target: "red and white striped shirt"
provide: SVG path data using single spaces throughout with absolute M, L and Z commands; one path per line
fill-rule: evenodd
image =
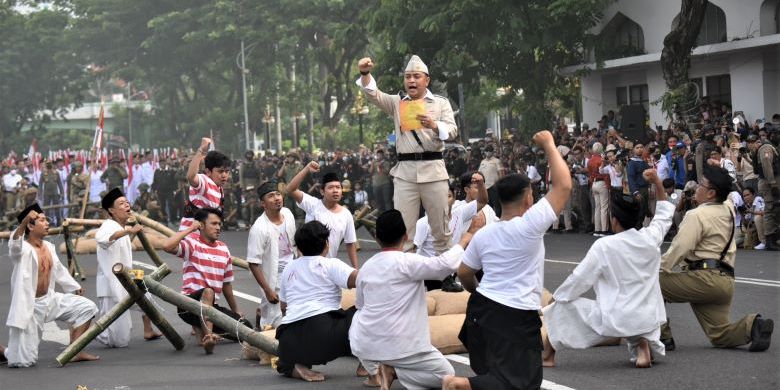
M 221 187 L 215 184 L 213 180 L 206 175 L 201 173 L 196 176 L 199 185 L 196 187 L 189 186 L 189 200 L 196 208 L 211 208 L 222 209 L 222 197 L 223 195 Z M 183 217 L 180 222 L 179 231 L 187 230 L 192 224 L 193 218 Z
M 182 294 L 191 294 L 207 287 L 212 288 L 217 295 L 222 292 L 223 284 L 233 282 L 234 276 L 230 252 L 225 244 L 218 240 L 211 244 L 202 239 L 199 233 L 194 232 L 183 239 L 179 244 L 176 255 L 184 260 L 183 265 L 183 275 Z

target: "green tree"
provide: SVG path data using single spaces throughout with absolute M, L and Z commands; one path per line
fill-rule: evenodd
M 49 9 L 31 9 L 23 13 L 18 10 L 14 0 L 0 3 L 0 57 L 0 130 L 0 153 L 4 154 L 13 149 L 18 151 L 26 148 L 33 136 L 43 133 L 46 124 L 54 116 L 61 116 L 66 109 L 81 102 L 86 85 L 83 77 L 85 70 L 76 54 L 70 50 L 64 31 L 71 29 L 70 18 L 67 12 L 55 8 Z M 20 130 L 26 125 L 30 125 L 31 134 L 21 138 Z
M 369 17 L 369 26 L 378 38 L 378 46 L 386 49 L 381 52 L 383 61 L 392 61 L 382 70 L 399 73 L 403 64 L 399 59 L 413 53 L 420 55 L 429 62 L 432 78 L 445 83 L 450 96 L 456 96 L 458 82 L 476 91 L 481 78 L 488 78 L 513 91 L 523 90 L 522 98 L 516 92 L 505 95 L 510 103 L 521 102 L 518 106 L 523 117 L 522 130 L 527 133 L 550 126 L 550 108 L 547 104 L 549 91 L 557 84 L 569 82 L 557 72 L 560 66 L 581 62 L 591 39 L 588 31 L 598 20 L 607 0 L 557 0 L 551 1 L 531 0 L 527 1 L 495 0 L 477 1 L 461 0 L 443 2 L 432 0 L 407 1 L 403 0 L 381 1 L 380 9 Z

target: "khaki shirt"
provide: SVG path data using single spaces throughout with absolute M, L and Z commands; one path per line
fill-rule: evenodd
M 661 263 L 661 270 L 665 272 L 671 272 L 672 268 L 686 259 L 692 260 L 713 259 L 717 260 L 727 243 L 734 228 L 734 206 L 730 199 L 722 203 L 714 203 L 704 204 L 686 213 L 678 229 L 678 233 L 673 240 L 671 246 L 663 256 Z M 736 238 L 735 236 L 724 258 L 724 262 L 734 267 L 736 251 Z
M 500 160 L 494 157 L 489 158 L 491 159 L 483 159 L 480 164 L 478 170 L 483 174 L 486 188 L 491 188 L 499 180 L 500 176 L 501 168 L 501 164 Z
M 457 135 L 457 127 L 449 100 L 443 97 L 435 95 L 428 90 L 424 98 L 427 114 L 436 120 L 439 131 L 426 128 L 415 130 L 422 144 L 421 148 L 411 131 L 400 131 L 400 96 L 387 94 L 378 89 L 372 76 L 370 83 L 363 87 L 361 80 L 357 79 L 357 83 L 363 90 L 367 99 L 393 118 L 396 138 L 396 149 L 398 153 L 442 152 L 444 148 L 444 140 L 453 140 Z M 418 161 L 400 161 L 390 172 L 391 176 L 413 183 L 424 183 L 449 179 L 443 159 L 440 160 Z
M 778 184 L 776 179 L 779 173 L 773 171 L 773 160 L 779 157 L 776 150 L 772 144 L 762 144 L 757 151 L 757 158 L 760 162 L 764 179 L 770 186 L 774 186 Z

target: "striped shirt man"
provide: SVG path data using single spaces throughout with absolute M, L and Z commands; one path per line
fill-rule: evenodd
M 196 187 L 189 186 L 189 193 L 188 198 L 191 205 L 199 209 L 204 208 L 213 208 L 222 210 L 222 203 L 223 193 L 222 188 L 206 175 L 201 173 L 196 176 L 198 183 Z M 193 218 L 189 217 L 182 217 L 180 224 L 179 231 L 183 231 L 192 225 Z
M 176 255 L 184 260 L 183 265 L 183 274 L 182 293 L 188 295 L 208 287 L 214 290 L 216 294 L 222 293 L 223 284 L 233 282 L 234 278 L 233 269 L 230 252 L 225 244 L 218 240 L 211 244 L 208 243 L 196 232 L 184 238 L 179 243 Z

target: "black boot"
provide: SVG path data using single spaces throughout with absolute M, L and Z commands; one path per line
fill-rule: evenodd
M 768 251 L 780 251 L 780 247 L 777 243 L 778 238 L 780 238 L 780 234 L 776 233 L 775 234 L 769 235 L 766 236 L 765 250 Z
M 761 318 L 761 315 L 757 315 L 751 327 L 751 343 L 749 347 L 749 352 L 759 352 L 767 350 L 769 348 L 773 331 L 773 326 L 774 324 L 772 319 L 765 319 Z
M 668 351 L 674 351 L 676 347 L 673 337 L 668 339 L 663 339 L 659 340 L 665 345 L 665 350 Z
M 445 292 L 461 292 L 464 290 L 461 284 L 456 281 L 454 275 L 449 275 L 442 281 L 442 285 L 441 289 Z

